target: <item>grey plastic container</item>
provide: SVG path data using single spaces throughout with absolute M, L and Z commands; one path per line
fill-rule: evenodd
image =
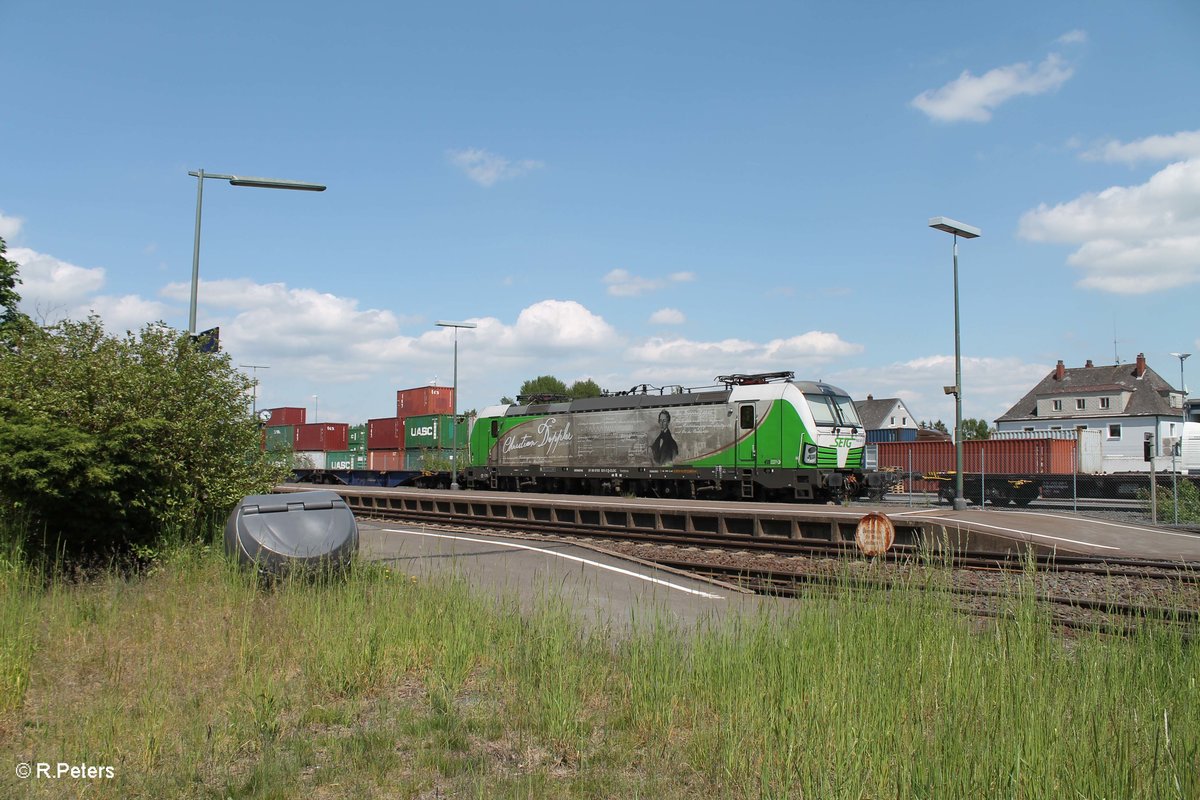
M 245 496 L 230 515 L 225 528 L 225 548 L 228 555 L 271 575 L 281 575 L 297 569 L 343 567 L 357 553 L 359 541 L 357 525 L 352 512 L 337 493 L 329 490 L 315 490 L 300 492 Z

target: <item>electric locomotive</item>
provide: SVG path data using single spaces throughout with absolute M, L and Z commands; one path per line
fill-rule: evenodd
M 506 490 L 672 497 L 799 500 L 808 501 L 839 500 L 882 489 L 876 474 L 863 472 L 866 433 L 847 392 L 823 382 L 795 381 L 793 372 L 724 375 L 717 378 L 724 388 L 692 391 L 677 387 L 652 393 L 647 387 L 590 399 L 520 398 L 519 404 L 488 407 L 477 416 L 469 441 L 469 464 L 460 477 L 467 487 Z

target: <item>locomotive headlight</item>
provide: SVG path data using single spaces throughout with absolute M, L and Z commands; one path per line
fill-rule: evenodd
M 811 465 L 816 465 L 818 460 L 818 447 L 814 444 L 805 444 L 803 448 L 802 460 L 804 464 Z

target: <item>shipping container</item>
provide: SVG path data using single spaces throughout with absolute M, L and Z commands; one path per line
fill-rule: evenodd
M 350 450 L 357 450 L 361 449 L 364 454 L 368 447 L 367 442 L 367 430 L 368 426 L 366 424 L 362 424 L 349 427 L 348 440 Z
M 460 420 L 456 426 L 452 425 L 453 416 L 441 414 L 409 417 L 404 420 L 404 449 L 415 449 L 428 448 L 445 449 L 452 448 L 455 437 L 460 448 L 465 448 L 469 433 L 469 423 L 465 420 Z
M 293 449 L 299 451 L 339 451 L 348 449 L 349 425 L 345 423 L 314 423 L 295 426 L 293 441 Z
M 403 419 L 412 416 L 422 416 L 436 414 L 450 414 L 455 410 L 453 389 L 448 387 L 432 386 L 427 386 L 397 391 L 396 417 Z
M 293 451 L 292 465 L 293 469 L 317 469 L 322 470 L 327 469 L 328 460 L 326 451 Z
M 367 450 L 375 450 L 402 449 L 405 445 L 402 421 L 399 417 L 368 419 L 367 426 Z
M 367 455 L 367 469 L 374 471 L 399 471 L 404 469 L 404 451 L 398 450 L 368 450 Z
M 265 437 L 264 446 L 267 451 L 289 451 L 293 449 L 294 441 L 294 426 L 290 425 L 282 425 L 280 426 L 267 426 L 264 430 Z
M 1091 448 L 1084 448 L 1082 459 L 1075 438 L 1038 438 L 1028 439 L 967 440 L 963 442 L 963 473 L 1030 475 L 1092 474 L 1099 471 L 1099 466 L 1090 455 Z M 918 441 L 877 443 L 879 469 L 919 473 L 954 472 L 956 460 L 954 443 L 949 441 Z
M 866 433 L 866 440 L 868 444 L 888 442 L 903 442 L 916 441 L 918 430 L 914 428 L 890 428 L 886 429 L 868 430 Z
M 448 472 L 451 467 L 453 451 L 448 449 L 428 448 L 413 450 L 406 450 L 404 457 L 404 470 L 438 472 Z M 465 457 L 465 451 L 459 451 L 460 457 Z
M 266 420 L 266 424 L 270 426 L 292 426 L 305 424 L 306 420 L 306 409 L 302 407 L 281 407 L 262 410 L 270 413 L 270 417 Z
M 368 470 L 368 459 L 365 451 L 360 454 L 351 449 L 344 451 L 331 451 L 326 454 L 326 469 L 333 470 Z

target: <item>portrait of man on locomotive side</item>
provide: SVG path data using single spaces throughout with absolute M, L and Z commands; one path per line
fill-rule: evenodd
M 653 461 L 656 465 L 660 465 L 672 463 L 678 455 L 679 449 L 670 429 L 670 412 L 663 410 L 658 413 L 659 432 L 651 446 L 651 453 Z

